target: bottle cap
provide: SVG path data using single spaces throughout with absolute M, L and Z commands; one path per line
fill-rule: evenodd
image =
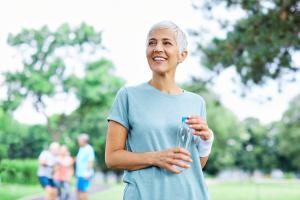
M 187 116 L 183 116 L 181 121 L 184 122 L 189 118 Z

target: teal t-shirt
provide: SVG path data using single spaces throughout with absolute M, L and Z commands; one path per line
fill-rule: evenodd
M 82 147 L 80 147 L 79 151 L 76 157 L 76 176 L 79 177 L 87 177 L 92 176 L 93 172 L 93 169 L 90 169 L 88 166 L 89 162 L 95 160 L 95 154 L 93 148 L 88 143 L 86 146 Z
M 181 122 L 181 117 L 191 115 L 199 115 L 206 119 L 205 102 L 201 96 L 187 91 L 176 95 L 171 95 L 160 91 L 147 83 L 145 83 L 135 86 L 121 88 L 116 97 L 109 115 L 108 120 L 112 120 L 117 122 L 124 126 L 128 131 L 126 146 L 127 150 L 133 152 L 147 152 L 160 151 L 171 148 L 176 147 L 177 129 Z M 199 158 L 201 154 L 200 149 L 193 141 L 189 149 L 193 161 L 190 168 L 185 170 L 179 174 L 172 173 L 162 168 L 154 166 L 143 169 L 130 171 L 131 170 L 125 170 L 123 179 L 126 184 L 123 197 L 124 200 L 205 200 L 209 199 L 207 188 L 205 183 Z

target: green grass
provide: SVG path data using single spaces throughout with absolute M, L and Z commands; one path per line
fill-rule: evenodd
M 208 187 L 213 200 L 272 200 L 300 200 L 300 182 L 267 182 L 263 183 L 245 182 L 224 182 Z
M 20 198 L 21 197 L 27 196 L 35 194 L 39 194 L 43 192 L 42 188 L 38 185 L 27 185 L 9 184 L 0 184 L 0 199 L 3 200 L 15 200 Z
M 300 182 L 290 181 L 279 182 L 277 181 L 273 181 L 258 183 L 248 181 L 246 182 L 224 182 L 214 183 L 208 187 L 213 200 L 284 200 L 300 200 Z M 90 195 L 90 199 L 93 200 L 103 199 L 108 200 L 118 200 L 122 199 L 122 195 L 124 187 L 124 185 L 115 185 L 108 190 L 98 193 Z
M 106 200 L 120 200 L 122 199 L 122 195 L 124 187 L 124 185 L 122 184 L 117 184 L 115 185 L 111 185 L 113 186 L 109 189 L 102 192 L 97 193 L 93 194 L 92 193 L 89 197 L 90 200 L 97 200 L 101 199 Z
M 286 180 L 282 181 L 273 181 L 255 182 L 247 181 L 243 182 L 231 181 L 222 182 L 220 181 L 216 181 L 212 179 L 208 187 L 213 200 L 284 200 L 300 200 L 300 181 L 296 181 L 294 180 L 290 181 Z M 42 188 L 38 185 L 33 185 L 24 186 L 26 185 L 6 184 L 0 184 L 0 200 L 13 200 L 17 199 L 21 197 L 28 196 L 35 194 L 39 194 L 43 193 Z M 90 200 L 97 200 L 101 199 L 108 200 L 118 200 L 122 199 L 124 184 L 113 184 L 109 189 L 102 192 L 95 193 L 90 195 Z

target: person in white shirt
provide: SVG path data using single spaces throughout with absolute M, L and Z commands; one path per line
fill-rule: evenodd
M 45 150 L 41 152 L 38 159 L 39 165 L 37 174 L 41 185 L 45 190 L 45 200 L 55 200 L 57 191 L 56 190 L 55 185 L 53 179 L 53 174 L 54 166 L 55 166 L 57 162 L 57 158 L 59 151 L 60 146 L 58 142 L 54 142 L 50 144 L 49 149 L 50 150 Z

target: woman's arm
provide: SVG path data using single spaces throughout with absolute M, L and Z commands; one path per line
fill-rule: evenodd
M 109 168 L 123 169 L 132 170 L 136 170 L 146 168 L 150 166 L 156 166 L 164 168 L 174 173 L 180 173 L 180 171 L 174 168 L 173 169 L 173 164 L 184 168 L 188 168 L 189 166 L 180 160 L 191 162 L 190 155 L 188 151 L 184 149 L 180 148 L 174 148 L 158 152 L 144 152 L 138 153 L 125 150 L 125 146 L 128 132 L 127 129 L 120 124 L 114 121 L 109 121 L 108 125 L 108 129 L 106 143 L 105 162 Z
M 43 151 L 40 155 L 38 159 L 38 161 L 39 165 L 46 166 L 47 166 L 48 163 L 46 157 L 46 153 Z
M 114 121 L 110 121 L 108 124 L 108 128 L 106 142 L 105 160 L 108 167 L 111 168 L 122 169 L 135 170 L 145 168 L 149 166 L 153 165 L 153 158 L 150 157 L 154 156 L 150 153 L 137 153 L 129 152 L 125 150 L 125 145 L 127 137 L 128 132 L 127 129 L 120 124 Z
M 206 157 L 200 157 L 200 162 L 202 169 L 204 168 L 208 160 L 208 156 Z
M 47 165 L 47 161 L 42 159 L 39 159 L 38 161 L 40 165 L 46 166 Z

